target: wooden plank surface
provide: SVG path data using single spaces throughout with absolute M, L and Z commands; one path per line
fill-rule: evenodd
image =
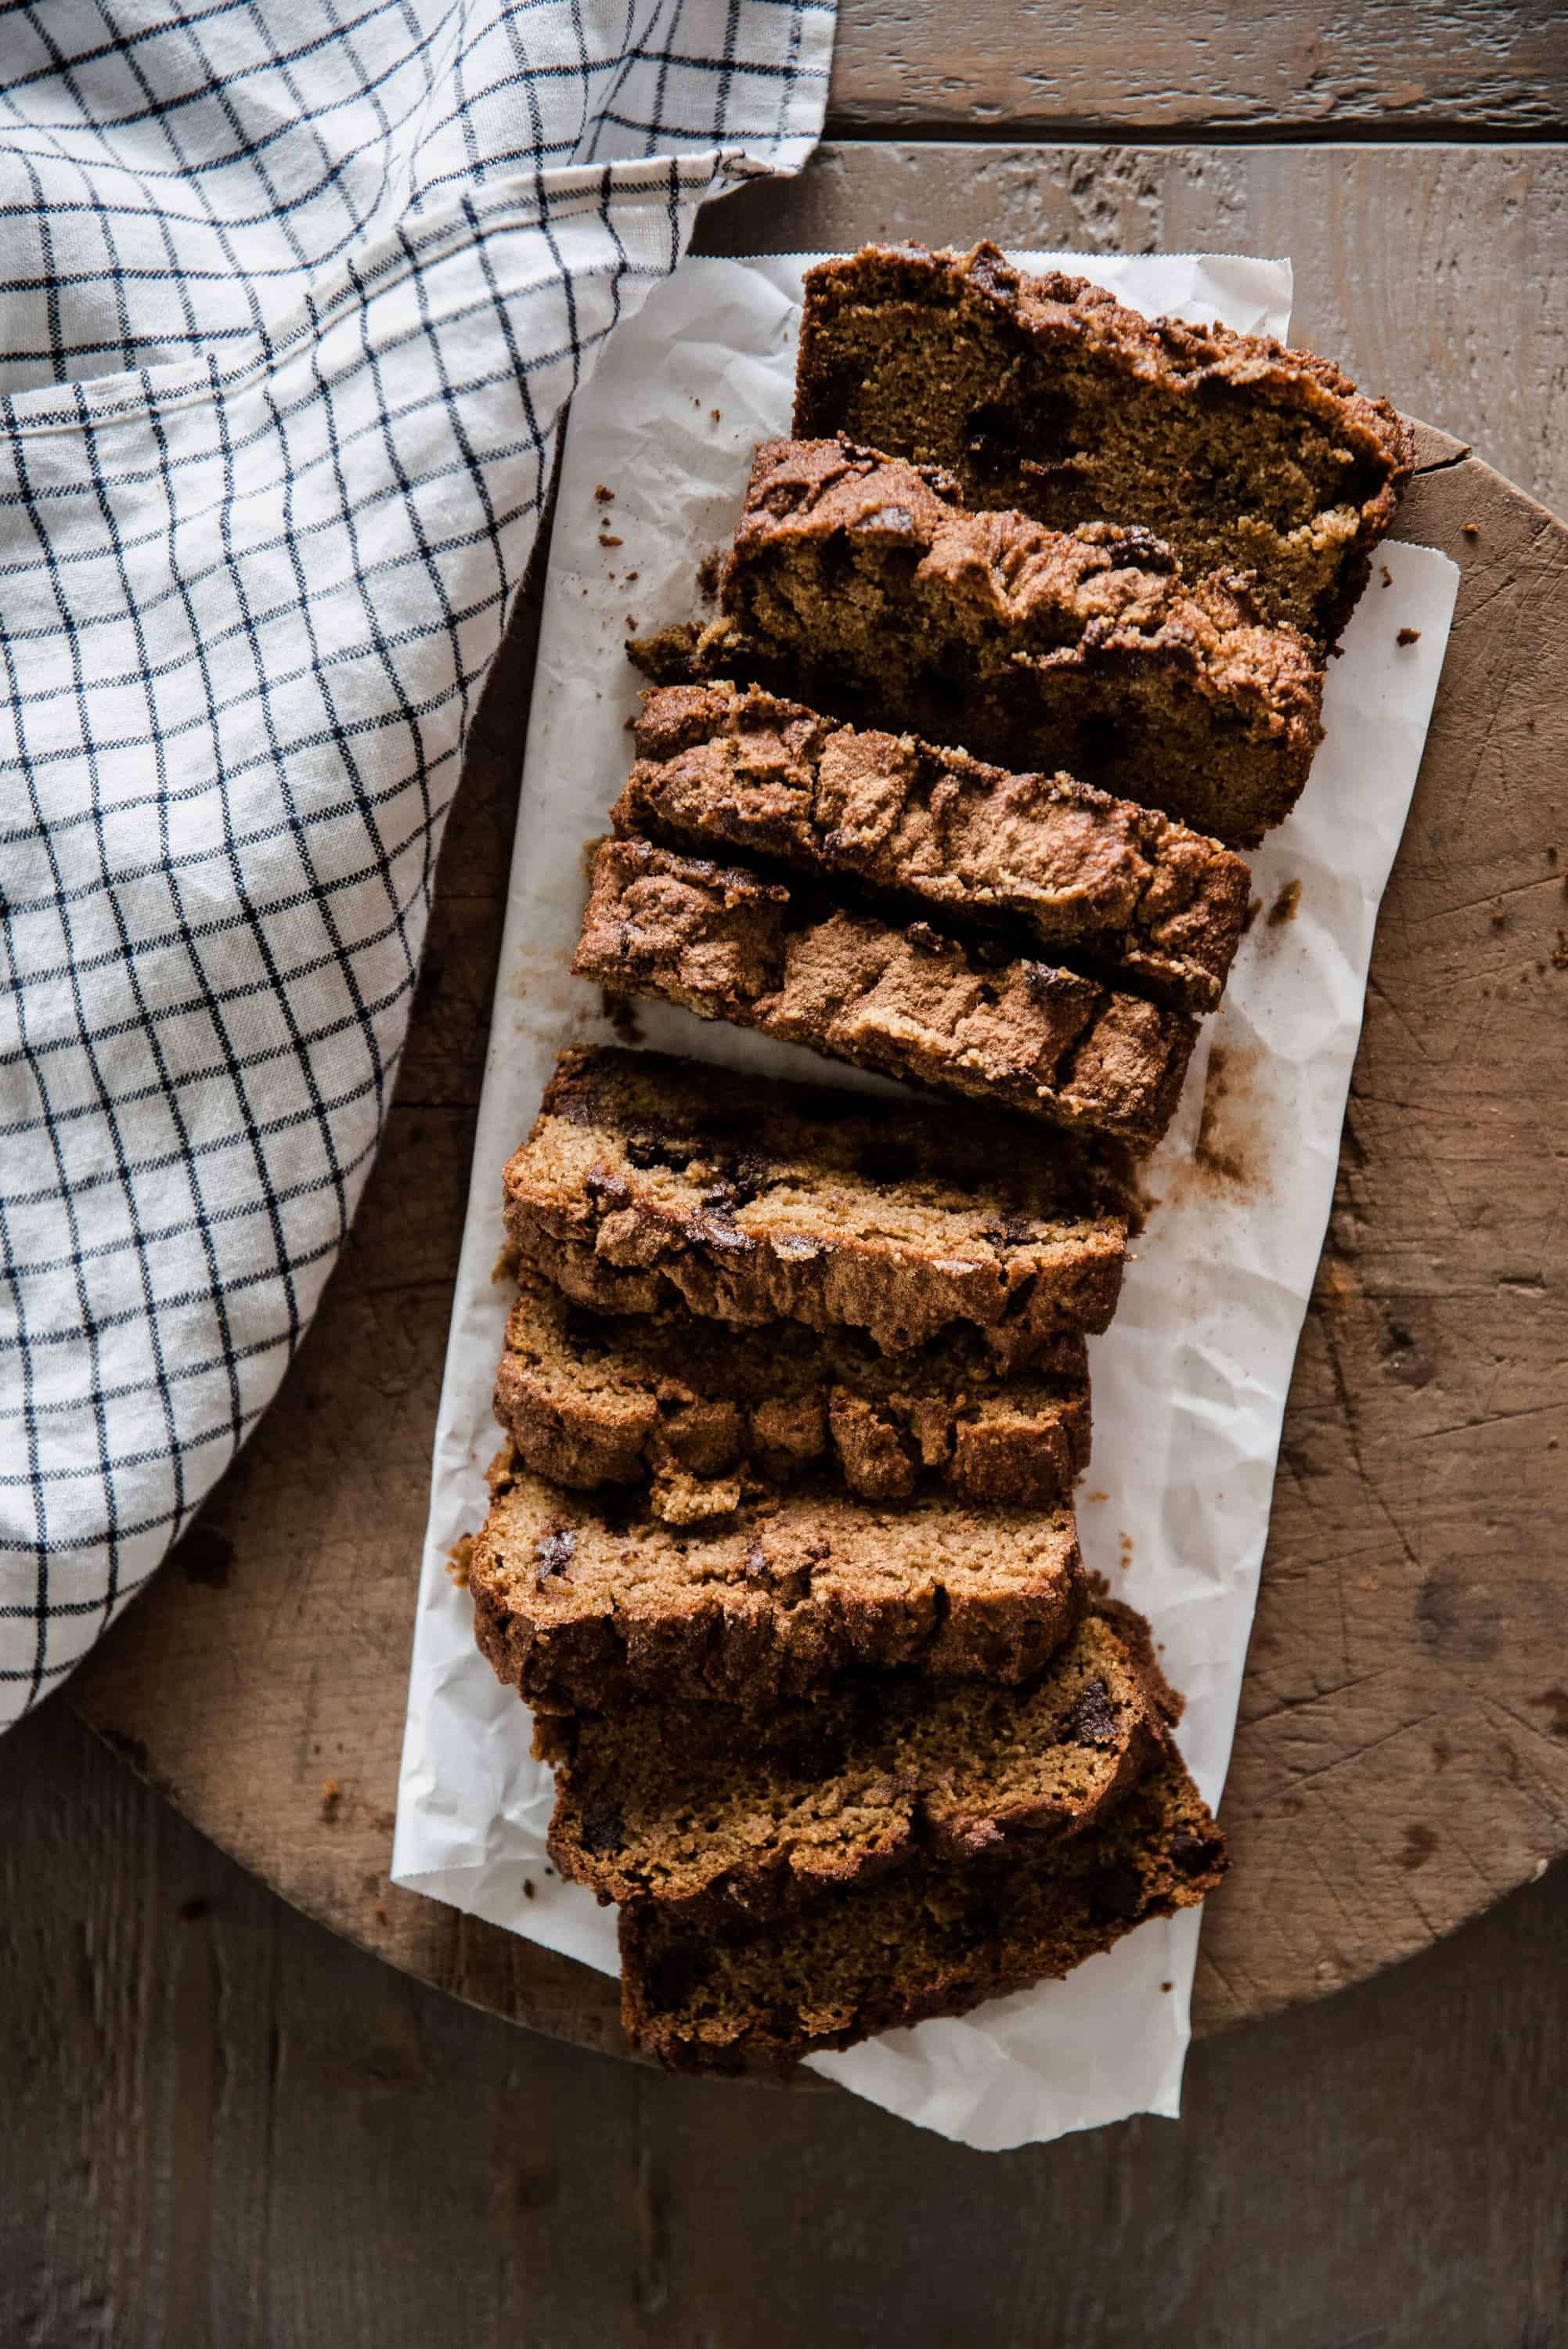
M 1181 2123 L 1144 2120 L 1008 2156 L 968 2154 L 832 2092 L 810 2097 L 665 2078 L 511 2028 L 379 1964 L 287 1909 L 134 1781 L 57 1702 L 15 1734 L 0 1777 L 0 2337 L 8 2349 L 1561 2349 L 1568 2295 L 1568 2213 L 1560 2133 L 1568 2094 L 1568 1869 L 1561 1868 L 1414 1963 L 1311 2009 L 1209 2040 L 1192 2051 Z
M 1153 0 L 969 0 L 961 7 L 933 7 L 927 0 L 867 0 L 841 18 L 830 98 L 830 130 L 873 129 L 892 136 L 915 125 L 957 138 L 998 126 L 1006 135 L 1062 136 L 1079 129 L 1124 138 L 1152 132 L 1189 139 L 1221 130 L 1237 136 L 1508 136 L 1549 132 L 1568 124 L 1568 47 L 1561 6 L 1552 0 L 1502 6 L 1494 0 L 1450 0 L 1433 7 L 1409 0 L 1368 0 L 1354 10 L 1255 0 L 1199 0 L 1175 9 Z
M 1209 2023 L 1314 1997 L 1418 1949 L 1534 1871 L 1568 1841 L 1568 1704 L 1553 1672 L 1568 1494 L 1561 1303 L 1553 1238 L 1561 1195 L 1558 1110 L 1568 978 L 1552 961 L 1564 914 L 1550 774 L 1568 772 L 1567 591 L 1561 532 L 1454 444 L 1433 443 L 1405 531 L 1451 545 L 1466 578 L 1434 743 L 1381 933 L 1332 1244 L 1298 1371 L 1236 1768 L 1224 1806 L 1241 1864 L 1207 1920 L 1198 2013 Z M 616 2044 L 613 1984 L 385 1885 L 412 1589 L 522 728 L 530 647 L 522 631 L 490 698 L 445 857 L 422 999 L 383 1158 L 323 1313 L 276 1408 L 175 1564 L 75 1684 L 75 1702 L 222 1843 L 314 1914 L 463 1996 L 597 2046 Z M 1549 494 L 1562 495 L 1564 396 L 1544 253 L 1564 217 L 1562 150 L 1394 153 L 1124 153 L 855 146 L 829 149 L 795 191 L 751 190 L 714 214 L 707 241 L 797 247 L 878 233 L 1295 250 L 1304 290 L 1302 329 L 1412 408 L 1475 433 Z

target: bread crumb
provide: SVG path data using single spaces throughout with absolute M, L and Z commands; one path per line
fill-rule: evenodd
M 600 536 L 598 543 L 602 549 L 609 549 L 620 547 L 624 543 L 624 539 L 619 535 L 604 533 Z
M 322 1792 L 320 1806 L 322 1819 L 328 1824 L 336 1823 L 342 1798 L 342 1791 L 339 1782 L 335 1778 L 330 1778 L 325 1782 Z
M 607 503 L 614 501 L 614 490 L 603 484 L 597 484 L 593 493 L 595 501 L 601 503 Z
M 1381 583 L 1384 588 L 1391 587 L 1394 583 L 1392 574 L 1387 564 L 1382 564 L 1381 569 Z
M 476 1539 L 472 1534 L 465 1534 L 452 1546 L 447 1563 L 447 1570 L 457 1588 L 467 1589 L 469 1586 L 470 1566 Z
M 1398 632 L 1396 641 L 1398 646 L 1404 647 L 1418 642 L 1421 631 L 1403 626 Z
M 1098 1489 L 1084 1495 L 1085 1502 L 1090 1504 L 1103 1504 L 1110 1498 L 1109 1492 Z
M 1282 926 L 1295 918 L 1300 905 L 1303 885 L 1301 879 L 1297 877 L 1288 882 L 1281 888 L 1267 916 L 1268 926 Z
M 1462 534 L 1468 538 L 1475 538 L 1480 536 L 1480 525 L 1473 522 L 1470 522 L 1462 525 Z
M 535 1898 L 535 1887 L 531 1878 L 524 1877 L 521 1885 L 522 1895 L 525 1899 L 531 1900 Z
M 1175 1987 L 1172 1981 L 1165 1981 L 1161 1983 L 1160 1988 L 1162 1992 L 1170 1992 Z
M 517 1274 L 520 1260 L 518 1250 L 510 1242 L 500 1253 L 492 1268 L 490 1278 L 493 1285 L 511 1280 Z

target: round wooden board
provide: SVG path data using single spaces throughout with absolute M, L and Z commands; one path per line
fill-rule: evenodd
M 1194 2012 L 1201 2030 L 1322 1995 L 1418 1951 L 1568 1849 L 1568 1337 L 1561 1314 L 1563 1075 L 1568 1025 L 1568 529 L 1454 442 L 1426 429 L 1400 535 L 1449 551 L 1463 568 L 1457 622 L 1411 818 L 1382 915 L 1330 1230 L 1292 1385 L 1264 1576 L 1224 1814 L 1236 1865 L 1205 1917 Z M 76 1708 L 195 1824 L 299 1908 L 412 1973 L 506 2016 L 591 2047 L 624 2051 L 614 1982 L 387 1881 L 428 1475 L 504 894 L 537 616 L 525 602 L 486 698 L 445 850 L 420 994 L 386 1141 L 343 1260 L 277 1403 L 172 1560 L 70 1685 Z

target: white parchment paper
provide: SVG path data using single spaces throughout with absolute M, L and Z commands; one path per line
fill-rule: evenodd
M 754 442 L 789 429 L 801 274 L 811 255 L 748 260 L 688 259 L 616 336 L 570 419 L 552 547 L 500 975 L 437 1437 L 397 1811 L 393 1878 L 613 1973 L 615 1917 L 547 1866 L 551 1774 L 530 1757 L 529 1715 L 475 1650 L 469 1601 L 447 1570 L 452 1546 L 484 1516 L 483 1470 L 499 1444 L 490 1400 L 511 1294 L 499 1281 L 500 1169 L 532 1122 L 555 1053 L 569 1041 L 614 1040 L 596 989 L 568 974 L 586 891 L 583 844 L 602 833 L 628 767 L 638 680 L 622 655 L 624 636 L 693 615 L 696 566 L 734 531 Z M 1152 1211 L 1110 1331 L 1091 1342 L 1095 1453 L 1078 1503 L 1086 1562 L 1151 1618 L 1168 1673 L 1189 1698 L 1181 1743 L 1207 1799 L 1219 1801 L 1232 1741 L 1293 1358 L 1327 1217 L 1377 906 L 1407 815 L 1453 608 L 1458 570 L 1436 551 L 1390 544 L 1329 672 L 1324 741 L 1298 810 L 1253 859 L 1254 892 L 1267 909 L 1299 884 L 1295 917 L 1253 924 L 1222 1009 L 1201 1040 L 1174 1126 L 1150 1169 Z M 976 2147 L 1001 2148 L 1142 2112 L 1177 2112 L 1200 1915 L 1151 1923 L 1068 1979 L 814 2061 L 816 2068 L 892 2111 Z M 1134 307 L 1284 336 L 1289 320 L 1290 264 L 1219 256 L 1018 255 L 1092 276 Z M 636 1006 L 649 1046 L 874 1088 L 851 1070 L 664 1006 Z

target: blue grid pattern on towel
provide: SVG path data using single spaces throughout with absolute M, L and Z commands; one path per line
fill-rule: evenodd
M 268 1403 L 316 1305 L 377 1149 L 404 1039 L 438 847 L 469 724 L 534 541 L 562 409 L 613 326 L 681 256 L 699 202 L 749 174 L 798 167 L 821 125 L 833 14 L 820 0 L 259 0 L 170 8 L 54 0 L 0 12 L 0 1724 L 59 1682 L 160 1561 Z

